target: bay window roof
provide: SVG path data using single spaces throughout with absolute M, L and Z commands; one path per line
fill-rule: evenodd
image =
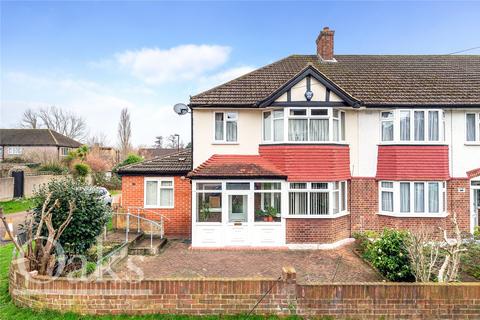
M 280 89 L 309 68 L 318 72 L 325 81 L 340 91 L 345 101 L 349 99 L 367 107 L 424 107 L 428 106 L 449 107 L 480 107 L 480 55 L 335 55 L 336 63 L 322 63 L 316 55 L 292 55 L 190 98 L 190 107 L 208 107 L 223 106 L 256 108 L 271 97 Z

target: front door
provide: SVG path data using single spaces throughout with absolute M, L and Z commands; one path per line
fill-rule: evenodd
M 480 226 L 480 181 L 472 181 L 471 183 L 472 195 L 472 213 L 471 211 L 472 233 L 475 229 L 475 228 Z
M 231 191 L 227 191 L 227 219 L 226 224 L 225 237 L 228 246 L 244 246 L 250 244 L 249 237 L 249 201 L 250 196 L 248 191 L 233 190 Z

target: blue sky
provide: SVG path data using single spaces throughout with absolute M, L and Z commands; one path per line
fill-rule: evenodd
M 125 2 L 57 2 L 12 2 L 1 1 L 0 127 L 17 127 L 24 109 L 55 105 L 72 111 L 86 118 L 91 134 L 105 133 L 113 146 L 116 142 L 116 128 L 121 108 L 128 107 L 132 115 L 133 141 L 136 145 L 151 145 L 155 136 L 179 133 L 185 142 L 189 140 L 189 118 L 176 116 L 170 107 L 177 102 L 188 102 L 189 96 L 290 54 L 315 54 L 315 39 L 322 27 L 327 26 L 335 30 L 335 53 L 340 54 L 444 54 L 480 45 L 480 2 L 393 2 L 387 1 L 365 2 L 161 2 L 147 1 Z M 472 50 L 468 54 L 480 54 L 480 50 Z

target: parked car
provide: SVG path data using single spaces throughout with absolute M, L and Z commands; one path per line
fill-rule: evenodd
M 113 199 L 111 195 L 107 189 L 103 187 L 95 187 L 100 194 L 100 198 L 108 205 L 111 206 L 113 201 Z

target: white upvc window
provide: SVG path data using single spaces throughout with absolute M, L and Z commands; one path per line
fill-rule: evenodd
M 337 182 L 301 182 L 289 183 L 288 197 L 289 209 L 289 216 L 293 217 L 297 216 L 319 217 L 338 214 L 347 212 L 347 185 L 346 181 Z
M 345 142 L 345 112 L 337 109 L 309 107 L 310 108 L 292 107 L 279 110 L 271 110 L 263 112 L 263 142 L 270 142 L 313 143 Z
M 468 112 L 470 113 L 466 113 L 466 142 L 469 143 L 480 143 L 480 113 L 472 113 Z
M 9 155 L 22 155 L 23 153 L 23 149 L 22 147 L 18 147 L 14 146 L 15 147 L 8 147 L 7 151 Z
M 380 181 L 379 186 L 379 209 L 380 213 L 400 215 L 401 216 L 423 216 L 427 217 L 433 215 L 443 215 L 446 211 L 446 182 L 438 181 Z
M 214 141 L 217 143 L 237 143 L 238 128 L 237 124 L 238 118 L 238 112 L 214 112 Z
M 397 109 L 399 110 L 384 111 L 380 113 L 381 141 L 385 143 L 439 143 L 444 141 L 444 112 L 440 109 Z
M 144 208 L 174 208 L 174 178 L 151 178 L 145 178 L 144 189 Z

